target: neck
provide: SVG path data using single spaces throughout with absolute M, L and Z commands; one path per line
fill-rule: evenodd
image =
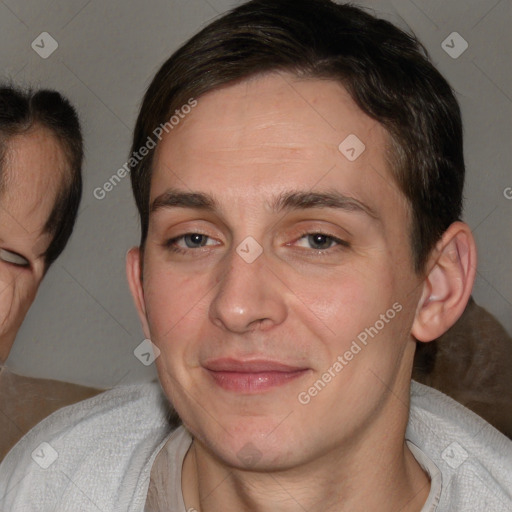
M 202 512 L 249 510 L 253 512 L 275 511 L 276 507 L 283 512 L 302 510 L 329 512 L 366 512 L 373 509 L 382 512 L 419 512 L 427 499 L 430 488 L 429 480 L 404 442 L 405 428 L 407 420 L 406 415 L 402 427 L 388 423 L 386 430 L 379 424 L 374 431 L 378 434 L 376 438 L 366 429 L 357 442 L 342 446 L 298 467 L 277 470 L 272 472 L 252 471 L 227 466 L 195 438 L 184 462 L 182 478 L 183 492 L 187 509 Z M 392 439 L 391 432 L 397 433 Z

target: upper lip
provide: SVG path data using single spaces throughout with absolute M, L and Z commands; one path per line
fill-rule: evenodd
M 225 358 L 208 361 L 202 366 L 211 371 L 226 372 L 252 373 L 269 372 L 284 372 L 289 373 L 307 369 L 304 367 L 294 366 L 274 361 L 261 359 L 255 360 L 238 360 L 230 358 Z

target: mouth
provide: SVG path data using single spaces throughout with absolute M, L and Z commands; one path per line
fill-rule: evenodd
M 293 366 L 273 361 L 265 360 L 257 360 L 245 361 L 230 359 L 217 359 L 205 363 L 203 367 L 207 372 L 214 383 L 225 390 L 246 394 L 259 393 L 280 386 L 305 375 L 309 370 L 309 368 Z

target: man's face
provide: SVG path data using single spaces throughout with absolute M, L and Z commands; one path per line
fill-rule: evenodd
M 7 143 L 7 150 L 2 168 L 4 188 L 0 198 L 0 361 L 6 360 L 17 332 L 30 306 L 34 299 L 45 269 L 43 254 L 51 241 L 51 236 L 43 232 L 44 226 L 54 205 L 62 177 L 65 156 L 54 136 L 43 128 L 34 128 L 26 133 L 12 137 Z
M 384 436 L 391 423 L 406 425 L 408 390 L 414 345 L 409 333 L 420 294 L 419 277 L 414 274 L 409 241 L 408 210 L 405 199 L 394 184 L 386 162 L 388 136 L 383 127 L 360 111 L 342 86 L 330 80 L 299 80 L 290 75 L 270 74 L 201 96 L 194 111 L 161 141 L 155 156 L 150 196 L 152 208 L 144 254 L 143 284 L 145 332 L 162 352 L 156 361 L 162 387 L 190 431 L 209 451 L 231 465 L 266 468 L 287 467 L 327 454 L 334 448 L 366 438 Z

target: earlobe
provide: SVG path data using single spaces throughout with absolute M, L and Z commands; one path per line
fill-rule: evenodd
M 150 337 L 149 328 L 147 319 L 144 292 L 142 283 L 141 268 L 141 252 L 139 247 L 134 247 L 128 251 L 126 257 L 126 270 L 129 287 L 141 322 L 145 337 L 149 339 Z
M 462 314 L 471 294 L 476 272 L 476 247 L 474 238 L 468 225 L 461 222 L 454 222 L 445 232 L 433 251 L 428 266 L 429 270 L 424 280 L 422 294 L 417 309 L 411 332 L 418 341 L 428 342 L 438 338 L 454 324 Z

